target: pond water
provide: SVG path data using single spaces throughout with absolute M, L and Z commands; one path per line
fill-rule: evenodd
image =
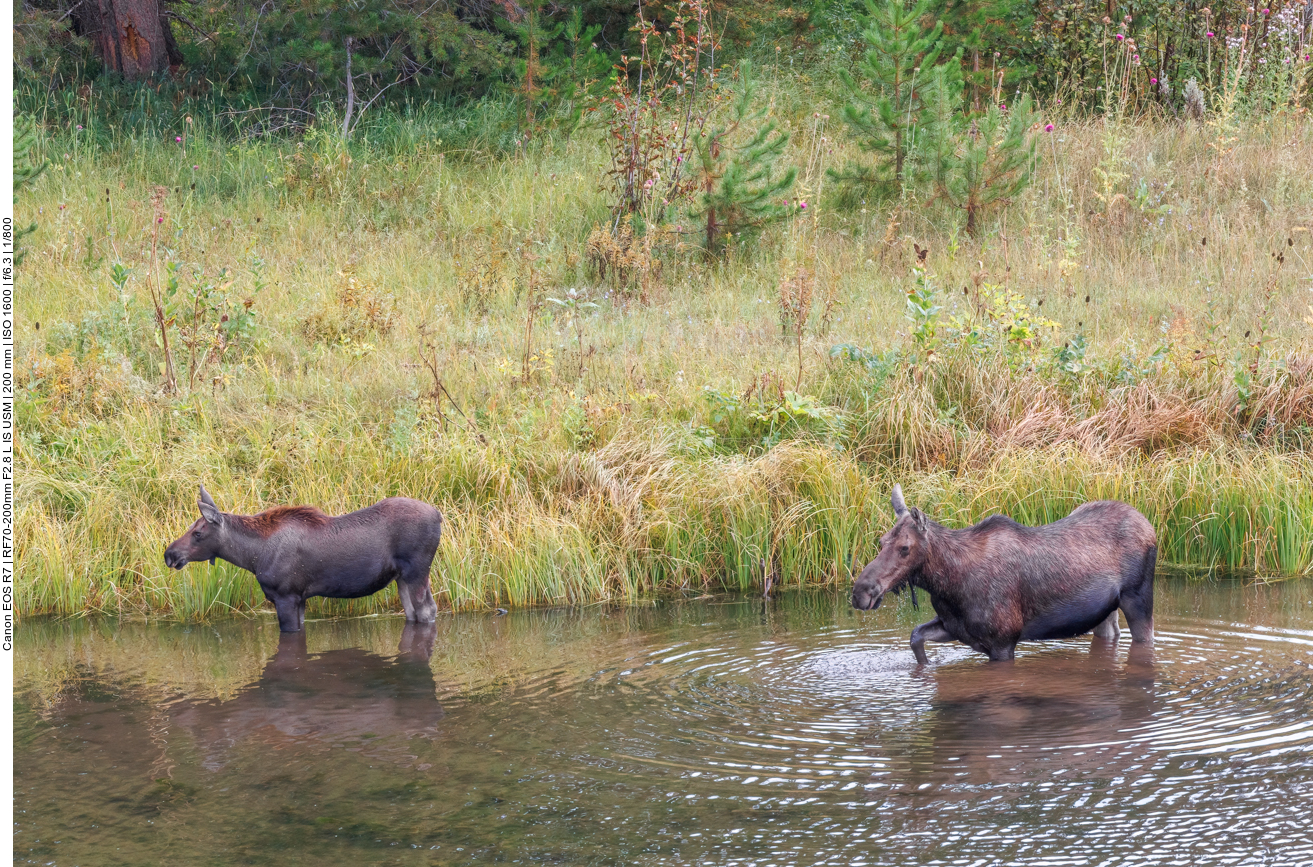
M 1015 664 L 994 664 L 960 646 L 934 645 L 931 666 L 917 668 L 906 641 L 910 628 L 930 615 L 904 598 L 875 612 L 853 612 L 839 593 L 795 594 L 771 601 L 719 596 L 632 607 L 441 615 L 435 629 L 417 629 L 390 618 L 308 622 L 303 638 L 281 639 L 271 617 L 192 627 L 103 621 L 24 622 L 19 635 L 15 700 L 15 854 L 17 863 L 79 865 L 564 863 L 568 864 L 1311 864 L 1313 853 L 1313 583 L 1270 584 L 1159 577 L 1156 611 L 1158 641 L 1151 657 L 1082 639 L 1020 646 Z

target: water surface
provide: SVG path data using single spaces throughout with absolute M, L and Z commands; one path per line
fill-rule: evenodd
M 18 637 L 15 704 L 15 852 L 17 862 L 54 865 L 559 863 L 564 864 L 1312 864 L 1313 836 L 1313 588 L 1300 581 L 1272 585 L 1159 577 L 1156 609 L 1158 641 L 1151 657 L 1082 639 L 1021 646 L 1014 664 L 992 664 L 961 646 L 933 645 L 931 666 L 915 667 L 906 636 L 930 611 L 903 601 L 870 613 L 852 611 L 841 594 L 800 594 L 774 600 L 714 597 L 635 607 L 443 615 L 433 630 L 405 628 L 400 618 L 308 622 L 302 639 L 281 639 L 272 617 L 197 627 L 88 621 L 24 623 Z

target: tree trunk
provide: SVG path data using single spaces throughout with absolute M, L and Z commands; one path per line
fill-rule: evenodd
M 128 78 L 139 78 L 169 70 L 170 59 L 180 59 L 167 23 L 163 18 L 160 0 L 84 0 L 74 14 L 77 32 L 91 40 L 107 70 L 118 72 Z

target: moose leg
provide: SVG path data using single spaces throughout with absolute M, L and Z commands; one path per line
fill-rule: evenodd
M 1122 610 L 1126 617 L 1133 642 L 1152 644 L 1153 638 L 1152 593 L 1150 588 L 1148 601 L 1141 597 L 1123 598 L 1121 604 Z
M 427 580 L 408 583 L 398 580 L 399 591 L 409 594 L 410 604 L 407 608 L 407 620 L 416 623 L 432 623 L 436 621 L 437 607 Z M 406 591 L 400 591 L 402 587 L 406 587 Z
M 302 627 L 304 612 L 304 602 L 291 595 L 275 596 L 274 602 L 279 621 L 280 631 L 286 633 L 292 633 L 300 631 Z
M 403 605 L 406 609 L 407 621 L 419 623 L 431 623 L 436 621 L 437 605 L 431 591 L 429 578 L 432 564 L 432 556 L 417 562 L 412 562 L 403 567 L 397 581 L 399 593 L 403 595 Z M 409 596 L 409 604 L 405 603 L 407 592 Z
M 1116 608 L 1091 632 L 1095 637 L 1103 640 L 1110 641 L 1115 643 L 1119 637 L 1120 631 L 1118 619 L 1118 610 Z
M 924 649 L 924 642 L 928 640 L 938 642 L 951 642 L 956 640 L 943 626 L 939 617 L 920 625 L 913 630 L 910 643 L 916 657 L 918 664 L 925 665 L 930 663 Z
M 397 591 L 405 613 L 405 618 L 408 623 L 415 623 L 415 605 L 411 593 L 410 585 L 406 583 L 400 576 L 396 581 Z
M 1123 590 L 1120 599 L 1120 607 L 1126 618 L 1134 643 L 1153 644 L 1153 583 L 1156 564 L 1157 547 L 1150 547 L 1145 556 L 1137 580 L 1134 585 Z

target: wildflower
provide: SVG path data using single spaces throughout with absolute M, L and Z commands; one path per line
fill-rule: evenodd
M 1124 41 L 1125 37 L 1124 34 L 1118 33 L 1115 38 L 1119 41 Z
M 1157 77 L 1152 77 L 1149 82 L 1153 85 L 1157 85 L 1158 81 Z
M 801 201 L 800 204 L 800 209 L 806 210 L 807 205 L 806 201 Z
M 1206 34 L 1206 38 L 1210 38 L 1208 39 L 1214 38 L 1215 35 L 1213 31 L 1208 31 Z
M 78 124 L 76 128 L 79 131 L 83 130 L 83 125 Z
M 1262 15 L 1266 16 L 1270 15 L 1270 9 L 1265 7 L 1262 11 Z
M 199 166 L 197 165 L 193 165 L 192 168 L 193 172 L 194 171 L 198 170 Z
M 157 224 L 162 224 L 163 220 L 163 216 L 159 216 L 158 218 L 157 216 Z
M 1054 130 L 1054 126 L 1051 122 L 1044 127 L 1045 132 L 1051 132 Z
M 182 137 L 180 136 L 176 136 L 175 138 L 175 142 L 180 143 L 182 142 Z
M 1140 56 L 1136 53 L 1133 57 L 1133 61 L 1137 63 L 1140 61 Z

